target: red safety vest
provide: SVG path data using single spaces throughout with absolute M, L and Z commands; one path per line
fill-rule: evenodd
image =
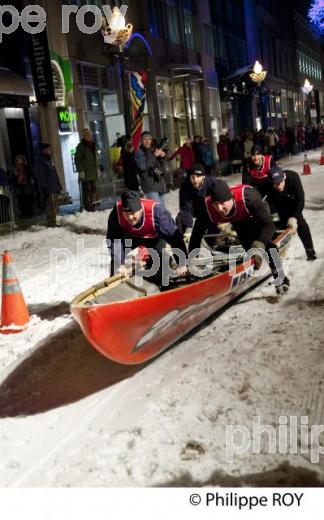
M 252 182 L 259 183 L 265 181 L 268 177 L 268 173 L 270 169 L 270 165 L 272 156 L 268 155 L 266 155 L 262 157 L 264 157 L 262 169 L 256 169 L 258 168 L 248 166 L 248 172 L 250 173 Z M 250 165 L 250 160 L 249 163 Z
M 157 202 L 149 199 L 141 199 L 142 208 L 144 212 L 142 225 L 138 228 L 133 226 L 128 223 L 123 214 L 122 207 L 122 201 L 117 201 L 117 211 L 119 223 L 121 227 L 125 232 L 133 237 L 144 238 L 149 239 L 156 238 L 158 234 L 155 227 L 154 218 L 154 208 Z
M 250 217 L 250 213 L 247 208 L 245 202 L 244 194 L 244 190 L 250 187 L 246 185 L 240 184 L 241 185 L 232 186 L 230 189 L 233 195 L 234 203 L 235 208 L 233 213 L 228 217 L 224 217 L 219 214 L 213 205 L 212 201 L 211 196 L 206 197 L 205 202 L 207 211 L 210 219 L 212 223 L 216 225 L 221 223 L 234 222 L 238 222 L 247 218 Z

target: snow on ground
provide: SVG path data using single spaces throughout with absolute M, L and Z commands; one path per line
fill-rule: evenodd
M 1 248 L 13 251 L 17 273 L 32 315 L 32 323 L 28 330 L 17 336 L 0 336 L 0 486 L 67 486 L 238 485 L 318 485 L 324 476 L 324 459 L 322 454 L 318 463 L 311 463 L 310 456 L 316 454 L 316 437 L 301 452 L 300 416 L 308 416 L 309 426 L 324 424 L 324 247 L 323 224 L 324 198 L 324 167 L 317 166 L 320 154 L 318 150 L 309 154 L 313 175 L 302 177 L 306 193 L 306 217 L 311 227 L 319 259 L 313 263 L 306 262 L 302 245 L 296 237 L 284 264 L 292 283 L 290 293 L 279 301 L 274 296 L 274 289 L 264 284 L 209 321 L 153 362 L 143 367 L 128 367 L 115 364 L 96 353 L 89 345 L 69 313 L 69 303 L 74 296 L 106 276 L 109 260 L 103 243 L 109 211 L 61 217 L 62 228 L 49 229 L 39 226 L 1 238 Z M 253 416 L 259 416 L 261 424 L 278 428 L 280 416 L 296 416 L 298 420 L 298 447 L 296 454 L 267 453 L 267 444 L 263 440 L 259 454 L 247 449 L 230 463 L 226 456 L 226 426 L 241 425 L 251 431 Z M 285 167 L 302 172 L 302 155 L 284 160 Z M 175 215 L 177 207 L 177 190 L 167 195 L 167 204 Z M 240 179 L 234 175 L 229 180 L 233 184 Z

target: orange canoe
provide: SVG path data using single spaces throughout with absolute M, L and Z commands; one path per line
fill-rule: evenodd
M 254 271 L 253 261 L 249 260 L 237 265 L 234 272 L 223 267 L 215 269 L 215 274 L 197 281 L 182 283 L 177 287 L 162 292 L 153 284 L 144 281 L 143 287 L 137 287 L 132 278 L 112 277 L 91 288 L 74 299 L 71 305 L 71 311 L 91 345 L 102 354 L 114 361 L 124 364 L 138 364 L 148 361 L 166 349 L 225 305 L 267 277 L 270 271 L 262 278 L 252 276 Z M 280 255 L 284 256 L 294 233 L 289 228 L 278 235 L 274 242 L 279 249 Z

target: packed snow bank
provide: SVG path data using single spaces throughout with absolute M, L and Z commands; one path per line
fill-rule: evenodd
M 323 374 L 324 370 L 324 239 L 323 235 L 324 167 L 316 166 L 320 156 L 318 150 L 310 155 L 313 175 L 301 177 L 307 194 L 305 215 L 311 227 L 319 259 L 313 263 L 306 262 L 303 247 L 297 237 L 284 264 L 291 281 L 291 289 L 286 297 L 277 300 L 272 287 L 264 285 L 247 295 L 145 367 L 121 367 L 100 356 L 88 344 L 69 314 L 69 303 L 75 295 L 105 277 L 109 263 L 103 243 L 109 211 L 65 217 L 61 221 L 63 228 L 51 229 L 36 228 L 7 236 L 0 245 L 13 251 L 16 267 L 25 296 L 33 315 L 31 327 L 22 334 L 10 337 L 0 336 L 0 484 L 4 486 L 87 486 L 216 485 L 318 485 L 324 474 L 323 454 L 317 464 L 310 461 L 316 454 L 316 438 L 308 439 L 301 454 L 300 416 L 308 416 L 309 425 L 324 424 Z M 297 453 L 269 453 L 266 435 L 262 440 L 259 452 L 253 454 L 247 445 L 244 454 L 231 453 L 230 426 L 240 425 L 243 432 L 252 436 L 253 416 L 258 416 L 262 425 L 279 426 L 279 416 L 297 417 Z M 302 172 L 302 156 L 286 160 L 287 167 Z M 178 192 L 174 191 L 167 195 L 167 205 L 176 214 Z M 53 249 L 66 249 L 66 256 L 53 256 Z M 230 183 L 239 182 L 239 177 L 232 176 Z

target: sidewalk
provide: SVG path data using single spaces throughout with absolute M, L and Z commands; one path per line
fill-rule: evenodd
M 304 153 L 284 157 L 276 162 L 286 168 L 291 168 L 301 175 L 303 165 Z M 16 220 L 16 225 L 19 230 L 26 229 L 34 225 L 46 225 L 46 217 L 45 213 L 35 215 L 31 218 L 19 219 Z M 96 207 L 96 211 L 102 211 L 113 208 L 114 204 L 120 199 L 120 195 L 116 195 L 103 198 L 100 204 Z M 60 206 L 58 215 L 63 217 L 64 216 L 80 212 L 80 205 L 78 201 L 70 205 Z M 316 160 L 316 164 L 319 164 L 321 152 L 321 148 L 317 148 L 306 153 L 312 166 Z M 237 174 L 232 174 L 226 177 L 219 177 L 227 181 L 231 184 L 241 182 L 242 173 L 235 173 Z M 184 177 L 173 178 L 173 184 L 169 191 L 172 191 L 179 188 L 184 178 Z

